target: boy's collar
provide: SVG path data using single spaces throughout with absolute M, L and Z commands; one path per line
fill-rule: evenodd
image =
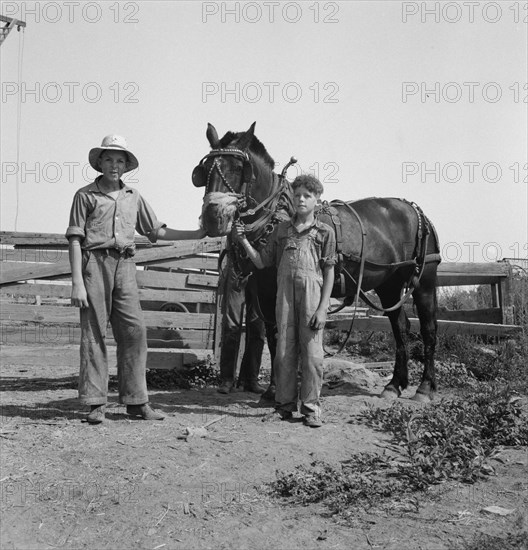
M 306 229 L 312 228 L 314 226 L 320 227 L 322 222 L 319 220 L 317 216 L 314 216 L 313 222 Z M 297 219 L 297 214 L 295 214 L 290 218 L 289 222 L 292 227 L 294 227 L 295 222 Z
M 102 193 L 104 193 L 99 186 L 99 183 L 103 176 L 101 175 L 100 175 L 90 184 L 89 189 L 90 191 L 94 191 Z M 118 190 L 122 190 L 126 192 L 133 192 L 132 188 L 128 187 L 120 178 L 119 185 L 120 183 L 120 189 Z

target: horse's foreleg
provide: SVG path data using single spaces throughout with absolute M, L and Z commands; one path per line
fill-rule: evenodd
M 385 387 L 380 397 L 388 399 L 394 399 L 400 396 L 402 391 L 408 386 L 408 351 L 407 346 L 410 323 L 403 308 L 400 308 L 392 312 L 386 313 L 390 321 L 396 345 L 396 353 L 395 362 L 392 379 Z M 383 292 L 378 289 L 377 292 L 380 297 L 383 307 L 387 308 L 395 304 L 399 299 L 399 292 Z
M 419 288 L 413 294 L 415 304 L 420 322 L 420 327 L 424 348 L 424 369 L 421 382 L 413 399 L 420 402 L 428 402 L 432 400 L 437 389 L 435 375 L 434 359 L 436 344 L 437 327 L 436 312 L 437 307 L 436 298 L 436 287 L 430 288 Z
M 271 367 L 270 382 L 268 387 L 263 397 L 270 400 L 274 400 L 275 396 L 275 390 L 276 384 L 275 377 L 274 362 L 276 353 L 277 339 L 277 327 L 278 326 L 266 323 L 266 337 L 268 346 L 270 353 Z

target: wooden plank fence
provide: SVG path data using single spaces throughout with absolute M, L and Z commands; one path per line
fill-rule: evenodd
M 522 331 L 521 327 L 512 324 L 512 310 L 510 292 L 510 279 L 512 275 L 512 267 L 507 261 L 490 263 L 457 263 L 441 262 L 438 267 L 438 286 L 444 287 L 451 286 L 461 286 L 489 284 L 491 288 L 491 303 L 489 307 L 481 309 L 452 311 L 444 308 L 437 312 L 439 333 L 447 333 L 454 334 L 459 333 L 484 335 L 498 337 L 513 335 Z M 363 316 L 354 320 L 354 330 L 363 331 L 392 331 L 388 318 L 380 316 L 367 317 Z M 351 316 L 350 312 L 335 318 L 331 318 L 326 326 L 330 328 L 346 330 L 350 328 Z M 414 313 L 411 300 L 410 304 L 405 306 L 411 323 L 411 330 L 419 333 L 419 322 Z
M 0 277 L 0 331 L 3 363 L 16 360 L 19 364 L 78 364 L 80 333 L 78 309 L 70 306 L 71 276 L 66 239 L 58 234 L 0 232 Z M 148 349 L 147 368 L 176 368 L 209 357 L 213 358 L 218 351 L 217 331 L 218 283 L 218 254 L 225 244 L 222 238 L 193 241 L 164 242 L 154 246 L 144 237 L 136 237 L 136 247 L 137 281 L 147 329 Z M 107 331 L 110 361 L 115 361 L 115 344 L 110 325 Z

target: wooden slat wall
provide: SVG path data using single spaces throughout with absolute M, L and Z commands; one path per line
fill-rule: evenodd
M 150 352 L 148 366 L 152 368 L 170 368 L 180 366 L 193 358 L 206 354 L 217 355 L 219 347 L 220 316 L 216 314 L 223 298 L 222 288 L 218 288 L 217 259 L 215 255 L 223 247 L 223 239 L 153 244 L 143 237 L 136 237 L 136 262 L 146 268 L 137 270 L 137 279 L 143 306 L 151 308 L 145 314 Z M 65 346 L 79 343 L 78 310 L 71 308 L 47 305 L 9 304 L 4 301 L 10 295 L 32 298 L 66 300 L 70 297 L 71 289 L 67 242 L 64 236 L 56 234 L 0 232 L 0 244 L 15 245 L 14 249 L 0 249 L 0 296 L 3 301 L 0 317 L 1 343 L 30 344 Z M 438 286 L 490 284 L 494 290 L 495 301 L 490 308 L 471 311 L 439 311 L 439 331 L 444 332 L 458 331 L 468 333 L 495 335 L 514 334 L 520 327 L 499 324 L 505 322 L 503 299 L 512 268 L 505 262 L 485 263 L 447 263 L 438 265 Z M 356 330 L 390 330 L 387 318 L 379 317 L 356 319 L 354 326 Z M 155 311 L 170 304 L 186 307 L 191 313 Z M 331 320 L 327 326 L 348 328 L 350 320 Z M 413 330 L 418 330 L 417 319 L 411 319 Z M 60 280 L 61 284 L 51 284 L 43 279 Z M 44 280 L 36 283 L 25 283 L 27 279 Z M 112 342 L 110 328 L 107 339 Z
M 146 324 L 149 350 L 147 364 L 148 368 L 176 368 L 214 354 L 216 318 L 216 288 L 218 284 L 218 254 L 224 243 L 224 239 L 209 239 L 201 241 L 183 241 L 154 245 L 140 236 L 137 240 L 136 264 L 146 266 L 137 270 L 137 279 Z M 78 363 L 78 345 L 80 341 L 79 310 L 68 306 L 71 293 L 70 268 L 66 241 L 63 236 L 54 234 L 27 234 L 0 232 L 0 244 L 14 244 L 14 249 L 0 249 L 0 297 L 2 304 L 0 315 L 0 336 L 2 345 L 2 359 L 7 362 L 13 351 L 10 345 L 29 346 L 26 361 L 46 360 L 47 364 L 60 358 Z M 185 308 L 190 312 L 174 311 L 159 311 L 160 307 Z M 110 326 L 107 332 L 107 340 L 112 349 L 114 342 Z M 13 296 L 17 296 L 22 303 L 13 303 Z

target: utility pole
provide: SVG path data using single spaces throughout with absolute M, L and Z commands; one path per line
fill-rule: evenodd
M 0 22 L 5 23 L 5 25 L 0 27 L 0 46 L 1 46 L 13 28 L 16 27 L 19 32 L 21 27 L 26 27 L 26 23 L 20 20 L 0 15 Z

